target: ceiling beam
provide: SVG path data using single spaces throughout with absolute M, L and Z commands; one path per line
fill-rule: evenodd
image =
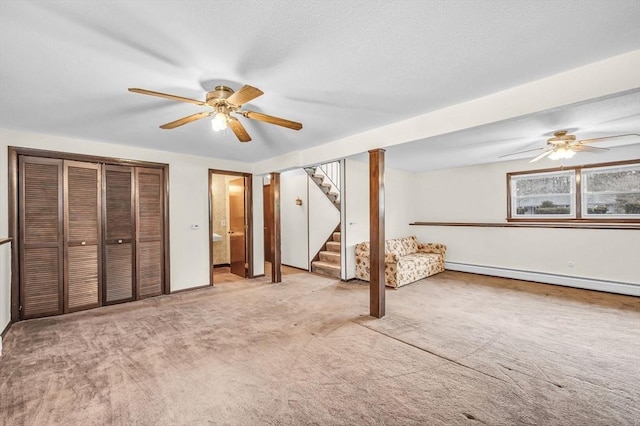
M 640 50 L 636 50 L 495 93 L 361 133 L 305 150 L 296 152 L 254 163 L 253 170 L 255 174 L 261 174 L 276 170 L 285 170 L 347 157 L 365 152 L 371 149 L 382 148 L 428 138 L 491 123 L 520 117 L 559 107 L 640 89 Z M 380 147 L 380 141 L 385 141 L 384 145 Z

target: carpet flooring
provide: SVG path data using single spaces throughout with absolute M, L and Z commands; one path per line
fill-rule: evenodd
M 306 272 L 284 275 L 282 284 L 270 284 L 268 277 L 225 283 L 212 287 L 56 317 L 14 323 L 5 338 L 0 367 L 0 425 L 510 425 L 637 425 L 640 421 L 640 298 L 447 271 L 396 290 L 387 290 L 387 316 L 379 320 L 368 316 L 368 285 L 359 281 L 346 283 Z

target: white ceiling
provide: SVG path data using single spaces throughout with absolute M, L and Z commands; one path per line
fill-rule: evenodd
M 254 162 L 319 145 L 640 48 L 640 2 L 612 0 L 558 1 L 329 1 L 270 0 L 264 1 L 205 1 L 52 2 L 0 1 L 0 127 L 228 159 Z M 544 143 L 547 133 L 560 128 L 574 128 L 580 138 L 639 131 L 639 99 L 637 94 L 550 112 L 394 147 L 388 158 L 408 158 L 397 167 L 410 169 L 471 164 Z M 254 140 L 241 145 L 232 134 L 213 133 L 206 119 L 171 130 L 160 130 L 159 125 L 203 110 L 199 106 L 126 92 L 130 86 L 200 99 L 218 83 L 237 89 L 247 83 L 266 92 L 246 108 L 301 122 L 305 127 L 299 132 L 239 117 Z M 414 161 L 417 149 L 426 161 Z

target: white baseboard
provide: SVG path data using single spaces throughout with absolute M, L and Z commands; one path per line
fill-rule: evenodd
M 565 286 L 621 294 L 635 296 L 640 296 L 640 284 L 627 283 L 561 275 L 512 269 L 469 264 L 454 262 L 445 262 L 445 268 L 449 270 L 502 277 Z

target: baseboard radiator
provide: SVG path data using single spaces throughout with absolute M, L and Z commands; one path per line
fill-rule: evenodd
M 445 268 L 448 270 L 465 272 L 529 281 L 592 290 L 635 296 L 640 296 L 640 284 L 636 284 L 587 278 L 545 273 L 505 268 L 493 267 L 454 262 L 445 262 Z

